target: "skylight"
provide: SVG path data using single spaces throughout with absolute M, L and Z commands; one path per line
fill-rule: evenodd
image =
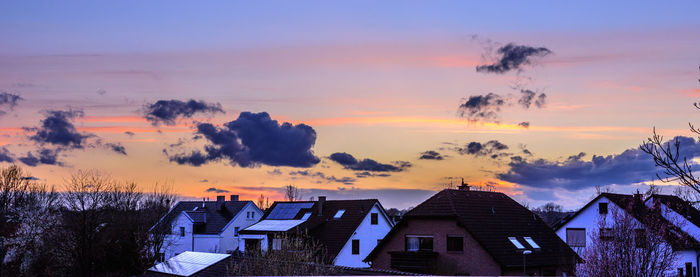
M 344 213 L 346 211 L 343 209 L 339 210 L 338 210 L 334 216 L 333 219 L 340 219 Z
M 513 245 L 518 249 L 525 249 L 525 247 L 515 238 L 517 237 L 508 237 L 508 238 Z
M 541 247 L 530 237 L 524 237 L 524 240 L 529 244 L 530 244 L 531 247 L 535 249 L 539 249 Z

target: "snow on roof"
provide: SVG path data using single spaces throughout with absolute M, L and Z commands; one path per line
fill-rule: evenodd
M 257 223 L 246 228 L 245 230 L 252 231 L 287 231 L 302 223 L 307 220 L 263 220 Z
M 231 254 L 222 254 L 186 251 L 174 257 L 173 257 L 166 261 L 155 265 L 148 270 L 150 271 L 181 276 L 190 276 L 229 257 Z

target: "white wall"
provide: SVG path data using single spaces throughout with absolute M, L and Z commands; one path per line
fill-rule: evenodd
M 598 221 L 604 217 L 598 213 L 598 203 L 604 202 L 608 204 L 608 214 L 605 215 L 605 219 L 609 225 L 612 219 L 611 213 L 613 209 L 622 209 L 605 197 L 600 197 L 600 198 L 583 210 L 574 218 L 556 230 L 556 234 L 564 241 L 566 242 L 566 228 L 585 228 L 587 233 L 586 238 L 586 245 L 591 246 L 591 237 L 595 231 L 596 234 L 599 228 Z M 684 267 L 686 262 L 691 262 L 695 268 L 696 266 L 696 251 L 692 250 L 687 251 L 680 251 L 676 252 L 677 258 L 677 267 Z M 579 254 L 583 253 L 584 248 L 580 247 L 573 247 L 571 248 Z M 639 223 L 636 219 L 635 222 Z
M 244 229 L 256 223 L 261 219 L 263 215 L 263 211 L 258 208 L 253 202 L 249 202 L 229 223 L 224 229 L 221 234 L 221 238 L 220 247 L 223 251 L 219 253 L 227 253 L 227 251 L 233 251 L 239 248 L 239 238 L 235 236 L 235 227 L 239 227 L 239 231 Z M 252 218 L 247 218 L 248 211 L 256 215 Z M 242 252 L 244 248 L 240 247 L 240 249 Z
M 371 210 L 362 221 L 358 227 L 336 257 L 334 261 L 334 265 L 353 267 L 369 267 L 369 264 L 361 261 L 374 249 L 378 243 L 377 241 L 384 238 L 387 233 L 391 230 L 392 226 L 383 213 L 379 205 L 375 204 Z M 352 240 L 356 239 L 360 241 L 360 255 L 352 255 Z M 371 225 L 371 213 L 378 213 L 378 225 Z
M 174 219 L 171 228 L 171 234 L 166 236 L 162 247 L 161 252 L 165 254 L 165 259 L 168 259 L 176 255 L 185 251 L 192 251 L 193 235 L 193 225 L 191 220 L 183 213 L 182 213 Z M 185 227 L 185 235 L 183 238 L 180 234 L 180 227 Z

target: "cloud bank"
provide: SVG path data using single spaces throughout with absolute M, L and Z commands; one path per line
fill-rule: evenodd
M 342 165 L 346 169 L 357 171 L 380 172 L 399 172 L 404 170 L 412 166 L 409 162 L 401 161 L 397 161 L 392 164 L 383 164 L 371 159 L 358 160 L 350 154 L 342 152 L 338 152 L 330 155 L 330 159 Z
M 188 153 L 169 155 L 170 162 L 198 166 L 213 161 L 226 161 L 233 165 L 244 167 L 253 167 L 259 165 L 299 167 L 310 167 L 318 163 L 320 159 L 316 157 L 311 149 L 314 145 L 316 140 L 316 131 L 311 127 L 304 124 L 293 125 L 287 122 L 280 124 L 275 120 L 271 119 L 268 113 L 264 112 L 258 113 L 242 112 L 236 120 L 224 124 L 220 127 L 209 123 L 203 123 L 197 124 L 197 130 L 194 137 L 201 136 L 208 141 L 203 150 L 195 150 Z

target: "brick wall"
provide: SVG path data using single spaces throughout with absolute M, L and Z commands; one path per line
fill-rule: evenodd
M 491 257 L 469 234 L 465 229 L 457 225 L 456 220 L 436 219 L 423 219 L 419 220 L 409 220 L 406 225 L 402 226 L 388 242 L 384 246 L 372 262 L 372 268 L 383 269 L 391 269 L 390 264 L 391 257 L 387 252 L 394 251 L 405 251 L 405 235 L 433 235 L 433 250 L 439 253 L 437 260 L 437 272 L 431 273 L 442 275 L 453 275 L 458 273 L 468 275 L 501 275 L 501 268 Z M 446 241 L 448 235 L 454 235 L 463 236 L 464 247 L 464 252 L 446 252 Z

